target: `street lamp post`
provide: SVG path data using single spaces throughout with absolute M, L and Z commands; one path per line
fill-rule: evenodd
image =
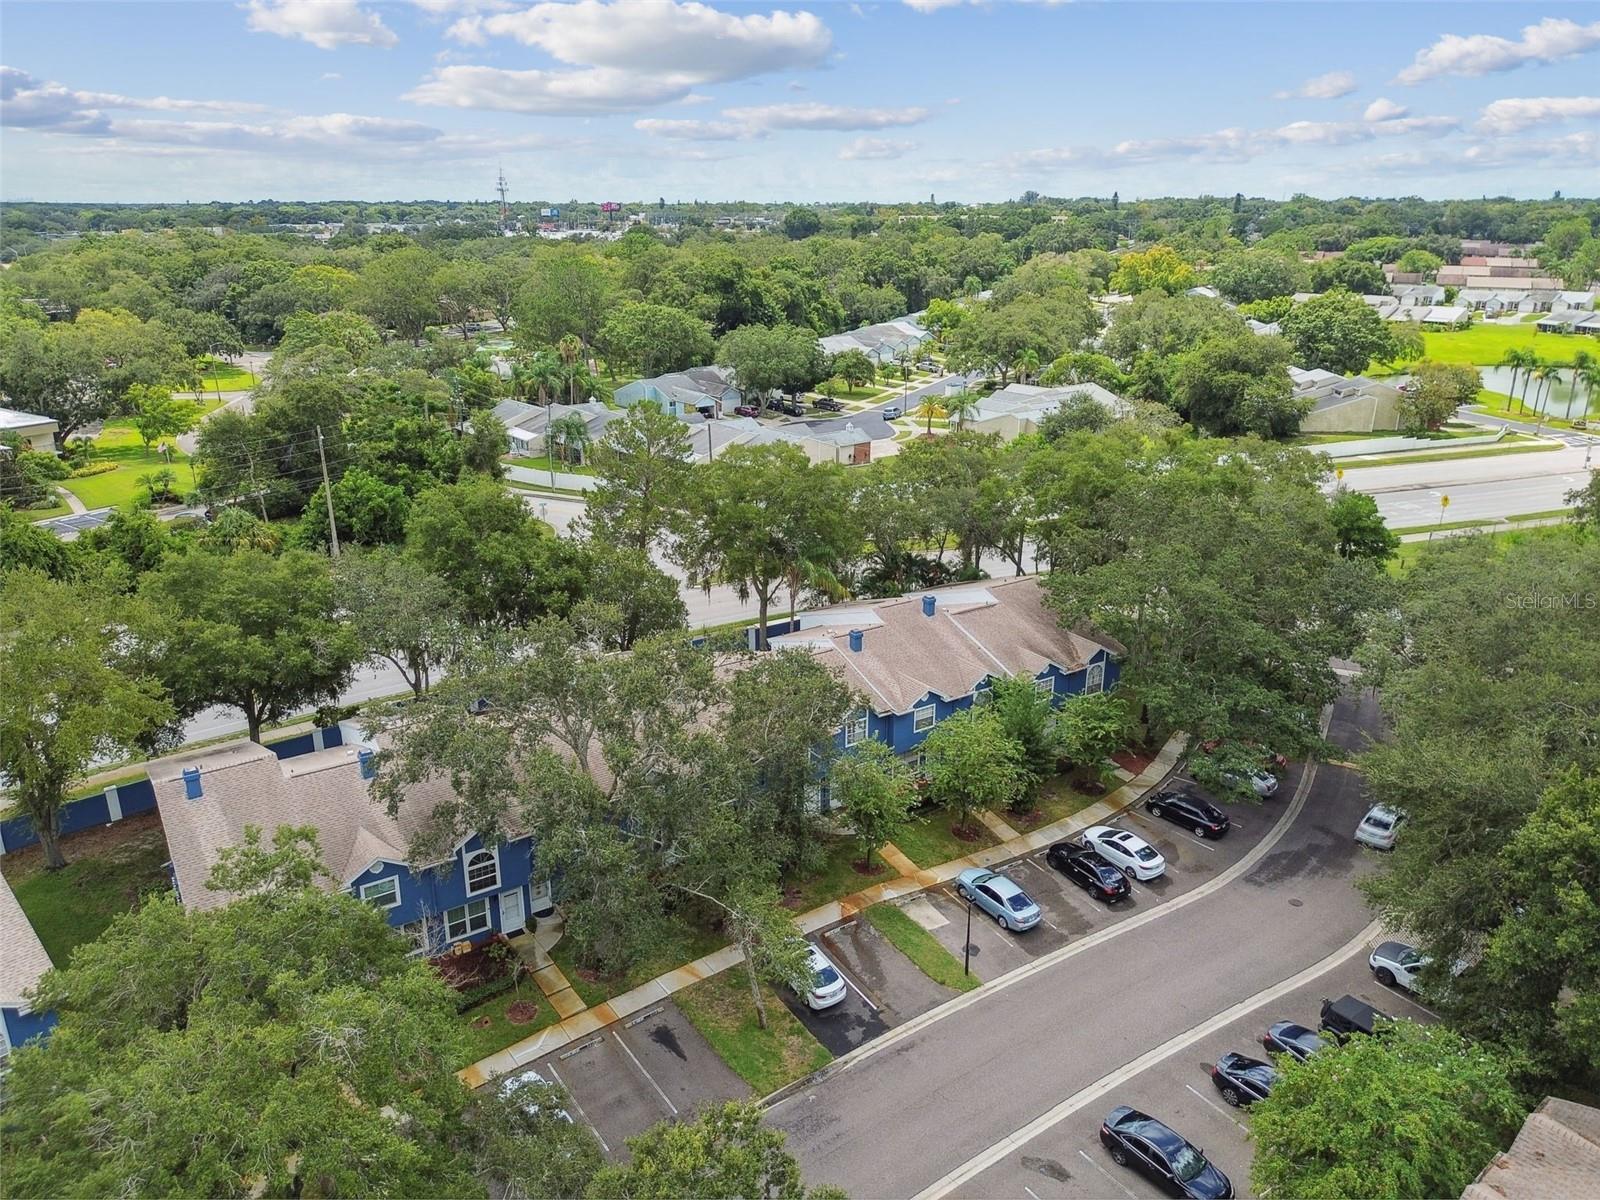
M 969 893 L 964 896 L 966 903 L 966 933 L 964 949 L 964 975 L 970 975 L 970 956 L 972 947 L 971 938 L 972 897 Z

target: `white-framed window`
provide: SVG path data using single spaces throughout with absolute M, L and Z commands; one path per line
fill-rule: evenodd
M 397 877 L 391 876 L 374 882 L 362 884 L 359 889 L 360 897 L 363 901 L 382 909 L 388 909 L 398 906 L 400 902 L 399 882 Z
M 990 682 L 987 680 L 977 685 L 973 694 L 973 705 L 979 707 L 993 702 L 993 694 Z
M 1054 695 L 1055 690 L 1053 677 L 1047 677 L 1040 679 L 1034 679 L 1033 684 L 1034 688 L 1037 693 L 1048 696 Z
M 1092 663 L 1087 667 L 1085 679 L 1084 692 L 1089 693 L 1104 691 L 1104 683 L 1105 667 L 1103 663 Z
M 846 747 L 852 747 L 866 740 L 868 736 L 868 709 L 862 708 L 847 716 L 844 727 L 844 741 Z
M 913 711 L 913 733 L 921 733 L 930 730 L 936 722 L 936 707 L 933 703 L 917 707 Z
M 500 882 L 497 850 L 480 850 L 468 855 L 465 865 L 466 889 L 468 895 L 498 889 Z
M 445 915 L 447 939 L 453 942 L 488 929 L 490 925 L 488 900 L 485 898 L 471 901 L 464 905 L 448 910 Z

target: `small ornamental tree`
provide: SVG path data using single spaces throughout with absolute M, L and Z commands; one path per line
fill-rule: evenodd
M 1013 804 L 1021 808 L 1032 802 L 1045 782 L 1055 773 L 1059 747 L 1056 725 L 1056 712 L 1050 696 L 1039 691 L 1030 677 L 998 677 L 991 684 L 991 709 L 999 719 L 1002 729 L 1021 749 L 1025 784 Z
M 1027 778 L 1023 747 L 1006 733 L 1000 718 L 990 708 L 970 708 L 950 716 L 936 726 L 923 743 L 930 799 L 955 813 L 957 831 L 970 831 L 974 812 L 1011 807 L 1025 791 Z
M 916 802 L 915 790 L 904 763 L 882 742 L 868 738 L 835 761 L 829 775 L 830 794 L 855 832 L 861 849 L 860 869 L 870 869 L 873 851 L 878 847 L 893 840 L 905 825 Z
M 1109 692 L 1082 694 L 1069 698 L 1062 707 L 1057 717 L 1057 739 L 1061 753 L 1083 777 L 1098 783 L 1106 759 L 1126 743 L 1129 733 L 1128 707 L 1121 698 Z

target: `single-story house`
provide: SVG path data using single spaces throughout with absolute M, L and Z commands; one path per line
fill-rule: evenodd
M 933 337 L 932 333 L 923 328 L 915 316 L 908 315 L 891 321 L 870 325 L 851 331 L 819 338 L 819 343 L 825 355 L 832 355 L 851 350 L 860 350 L 880 365 L 894 362 L 903 354 L 914 354 Z
M 1123 646 L 1106 636 L 1063 628 L 1056 613 L 1046 606 L 1039 576 L 1023 576 L 1010 579 L 960 584 L 890 599 L 856 601 L 797 614 L 795 626 L 769 638 L 772 649 L 807 649 L 861 697 L 862 703 L 836 735 L 836 744 L 846 749 L 870 737 L 881 740 L 899 755 L 913 754 L 938 722 L 982 699 L 995 677 L 1023 677 L 1058 704 L 1073 695 L 1109 690 L 1116 683 Z
M 1455 299 L 1457 304 L 1475 310 L 1483 310 L 1495 294 L 1492 290 L 1485 288 L 1463 288 L 1458 291 Z
M 965 422 L 965 428 L 982 433 L 997 433 L 1006 441 L 1037 431 L 1041 420 L 1047 415 L 1057 410 L 1065 399 L 1075 394 L 1085 394 L 1102 404 L 1115 419 L 1125 416 L 1131 409 L 1125 400 L 1098 384 L 1084 383 L 1051 387 L 1014 383 L 980 399 Z
M 872 462 L 876 445 L 881 453 L 893 444 L 895 429 L 878 412 L 873 411 L 844 417 L 808 420 L 765 427 L 751 439 L 750 444 L 785 442 L 798 445 L 812 463 L 835 463 L 845 465 L 863 465 Z
M 1593 310 L 1595 303 L 1595 292 L 1591 290 L 1563 290 L 1558 292 L 1553 308 L 1555 310 L 1571 309 L 1586 310 Z
M 55 452 L 55 436 L 59 429 L 59 424 L 55 419 L 23 411 L 0 407 L 0 438 L 13 435 L 27 448 L 43 452 Z
M 1400 307 L 1399 302 L 1394 296 L 1386 294 L 1363 294 L 1361 300 L 1380 314 L 1385 320 Z
M 3 941 L 3 950 L 0 954 L 0 1071 L 12 1050 L 35 1038 L 46 1036 L 57 1022 L 54 1012 L 35 1010 L 29 995 L 53 964 L 7 881 L 0 876 L 0 937 Z
M 1438 284 L 1398 284 L 1392 290 L 1401 308 L 1428 307 L 1442 304 L 1445 299 L 1445 288 Z
M 1191 296 L 1196 296 L 1206 298 L 1216 299 L 1220 298 L 1220 294 L 1217 289 L 1208 285 L 1199 285 L 1186 290 L 1185 294 Z
M 759 420 L 745 417 L 727 417 L 719 419 L 707 419 L 695 413 L 684 413 L 679 418 L 689 429 L 690 453 L 693 461 L 703 463 L 720 456 L 729 446 L 747 444 L 766 428 Z
M 1421 306 L 1403 307 L 1390 314 L 1387 319 L 1394 322 L 1411 321 L 1427 326 L 1438 327 L 1453 327 L 1460 323 L 1470 321 L 1472 311 L 1464 306 L 1454 305 L 1452 306 Z
M 481 941 L 495 932 L 520 933 L 529 915 L 551 909 L 550 885 L 533 878 L 532 838 L 524 835 L 493 845 L 476 834 L 457 843 L 445 858 L 425 864 L 411 864 L 409 848 L 414 836 L 426 826 L 434 808 L 448 797 L 448 781 L 436 778 L 414 787 L 394 817 L 370 796 L 375 747 L 359 727 L 347 723 L 342 746 L 282 760 L 254 741 L 236 742 L 156 761 L 148 767 L 170 854 L 169 875 L 183 905 L 203 910 L 221 906 L 229 898 L 205 885 L 222 849 L 242 843 L 247 825 L 259 828 L 268 843 L 280 825 L 312 826 L 317 832 L 324 865 L 332 878 L 321 881 L 326 890 L 344 891 L 383 910 L 390 924 L 409 935 L 418 953 L 437 953 L 456 941 Z
M 1251 332 L 1259 336 L 1268 336 L 1281 334 L 1281 325 L 1277 322 L 1264 322 L 1251 317 L 1246 317 L 1246 323 Z
M 743 402 L 742 392 L 734 385 L 732 372 L 726 367 L 712 365 L 691 368 L 629 383 L 613 391 L 613 402 L 620 407 L 631 408 L 642 400 L 653 400 L 671 415 L 678 416 L 693 412 L 706 417 L 714 417 L 729 413 Z
M 1555 311 L 1536 322 L 1537 329 L 1544 332 L 1567 332 L 1594 335 L 1600 335 L 1600 313 L 1594 313 L 1573 309 Z
M 1313 407 L 1300 423 L 1302 432 L 1367 432 L 1398 429 L 1400 393 L 1397 388 L 1363 376 L 1346 377 L 1326 370 L 1289 367 L 1294 398 L 1313 400 Z
M 541 457 L 547 452 L 546 434 L 552 422 L 575 415 L 583 420 L 590 445 L 599 440 L 609 425 L 625 416 L 624 412 L 593 399 L 576 405 L 554 403 L 546 406 L 533 405 L 509 399 L 497 404 L 491 412 L 506 426 L 508 453 Z M 576 460 L 582 463 L 587 448 L 581 445 L 574 448 Z M 558 444 L 563 439 L 557 434 Z

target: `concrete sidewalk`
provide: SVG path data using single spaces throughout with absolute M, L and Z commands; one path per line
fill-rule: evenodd
M 1187 741 L 1183 735 L 1175 735 L 1137 776 L 1118 769 L 1122 785 L 1097 802 L 1061 820 L 932 868 L 919 868 L 891 843 L 881 849 L 882 858 L 900 873 L 898 877 L 822 905 L 796 917 L 796 925 L 809 936 L 882 901 L 900 898 L 951 880 L 969 867 L 993 865 L 1044 847 L 1094 825 L 1104 823 L 1132 805 L 1171 772 Z M 458 1075 L 468 1087 L 479 1087 L 499 1074 L 515 1071 L 538 1058 L 668 998 L 672 994 L 741 963 L 743 954 L 731 945 L 661 975 L 596 1007 L 585 1009 L 461 1070 Z

